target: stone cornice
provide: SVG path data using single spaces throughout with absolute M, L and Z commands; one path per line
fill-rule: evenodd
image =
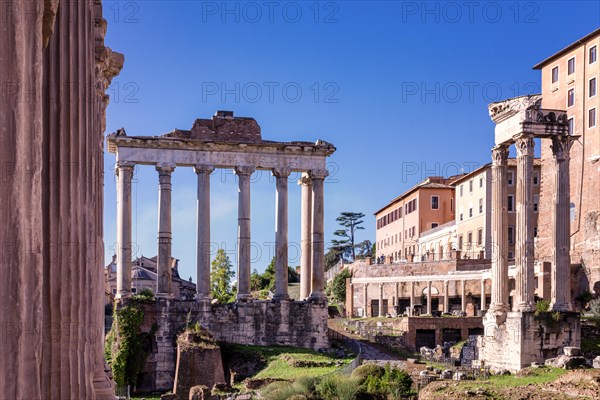
M 285 142 L 263 141 L 259 143 L 238 143 L 211 141 L 207 141 L 195 139 L 163 138 L 163 137 L 127 136 L 122 129 L 107 136 L 108 149 L 110 153 L 117 153 L 117 147 L 130 147 L 137 148 L 187 150 L 208 151 L 247 152 L 274 153 L 292 153 L 298 155 L 313 155 L 328 156 L 334 153 L 337 149 L 331 144 L 320 140 L 313 144 L 306 142 Z

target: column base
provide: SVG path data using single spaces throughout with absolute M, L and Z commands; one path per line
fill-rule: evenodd
M 535 306 L 531 303 L 527 303 L 523 302 L 521 303 L 517 303 L 514 311 L 526 312 L 530 312 L 535 311 Z
M 498 326 L 502 325 L 506 321 L 508 313 L 508 309 L 503 307 L 501 308 L 496 308 L 490 307 L 484 315 L 483 319 L 484 329 L 490 322 Z
M 572 311 L 572 305 L 571 303 L 563 302 L 560 303 L 558 302 L 554 303 L 551 303 L 549 309 L 552 311 Z
M 309 296 L 308 301 L 319 302 L 326 302 L 327 300 L 327 298 L 323 292 L 312 292 Z
M 275 294 L 272 299 L 274 301 L 290 301 L 290 298 L 288 294 Z
M 120 292 L 115 295 L 115 299 L 123 299 L 132 297 L 132 293 L 130 292 Z
M 236 301 L 241 302 L 251 302 L 253 299 L 251 294 L 237 294 L 236 299 Z

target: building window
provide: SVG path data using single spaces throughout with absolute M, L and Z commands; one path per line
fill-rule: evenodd
M 137 293 L 137 288 L 132 288 L 131 291 L 133 293 Z
M 471 206 L 469 209 L 469 217 L 471 218 L 473 215 L 473 209 Z
M 116 288 L 113 288 L 112 291 L 113 295 L 116 295 Z
M 574 73 L 575 71 L 575 58 L 573 57 L 568 60 L 568 75 L 570 75 Z
M 594 46 L 589 49 L 589 64 L 596 62 L 597 58 L 597 48 L 598 47 Z
M 450 199 L 450 211 L 453 212 L 454 210 L 454 200 L 452 199 Z
M 414 238 L 415 234 L 416 228 L 414 225 L 412 228 L 412 235 Z
M 513 171 L 508 171 L 507 174 L 507 184 L 510 186 L 512 186 L 514 182 L 514 175 Z
M 539 174 L 538 172 L 534 172 L 533 179 L 533 181 L 534 185 L 539 185 Z
M 459 194 L 462 198 L 463 194 L 463 187 L 462 183 L 459 187 Z
M 458 249 L 461 250 L 462 250 L 463 242 L 463 235 L 459 235 L 458 240 Z
M 439 196 L 431 196 L 431 209 L 439 209 Z
M 483 212 L 483 198 L 480 198 L 479 201 L 479 214 L 482 214 Z
M 473 190 L 473 180 L 470 180 L 469 183 L 469 192 L 472 192 Z
M 439 225 L 438 223 L 434 222 L 432 224 L 431 222 L 431 227 L 432 229 L 438 227 Z
M 590 98 L 595 96 L 597 87 L 596 82 L 597 82 L 595 77 L 589 80 L 589 85 L 588 90 L 589 96 Z
M 468 232 L 467 235 L 467 248 L 471 248 L 472 242 L 472 232 Z
M 513 212 L 514 210 L 514 195 L 508 195 L 507 209 L 509 212 Z
M 539 204 L 539 195 L 534 195 L 533 198 L 533 210 L 534 212 L 538 212 Z
M 575 97 L 574 99 L 575 94 L 574 93 L 574 89 L 569 89 L 567 95 L 567 107 L 571 107 L 574 105 Z
M 596 108 L 593 108 L 588 111 L 588 128 L 594 128 L 596 125 Z
M 483 229 L 479 228 L 477 232 L 477 245 L 480 246 L 482 245 L 483 241 Z
M 483 177 L 482 175 L 479 179 L 479 187 L 482 188 L 483 186 Z
M 537 237 L 538 232 L 538 228 L 536 225 L 534 228 L 534 237 Z
M 556 83 L 558 81 L 559 75 L 559 67 L 557 66 L 552 69 L 552 83 Z
M 508 241 L 510 245 L 514 244 L 514 228 L 513 226 L 509 226 L 508 229 Z
M 463 221 L 463 213 L 460 213 L 459 216 L 459 220 L 462 221 Z
M 574 133 L 574 118 L 572 117 L 568 119 L 568 133 L 569 135 L 573 135 Z

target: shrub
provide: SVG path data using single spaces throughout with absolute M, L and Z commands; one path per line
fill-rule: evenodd
M 590 310 L 594 316 L 595 317 L 600 318 L 600 297 L 599 299 L 595 299 L 590 301 L 589 304 Z
M 365 364 L 358 367 L 352 372 L 351 377 L 358 379 L 360 384 L 363 384 L 366 379 L 370 376 L 375 376 L 373 377 L 379 378 L 383 376 L 385 372 L 384 368 L 378 365 L 374 364 Z
M 381 375 L 368 375 L 364 380 L 361 387 L 367 397 L 378 399 L 397 398 L 402 395 L 409 394 L 413 383 L 411 377 L 406 371 L 394 368 L 391 368 L 388 363 L 384 369 L 380 367 L 383 372 Z
M 300 377 L 293 383 L 285 381 L 280 381 L 272 383 L 265 387 L 260 393 L 263 398 L 267 400 L 307 400 L 312 399 L 315 389 L 315 383 L 314 379 L 307 377 Z
M 326 400 L 356 400 L 360 388 L 360 384 L 358 378 L 338 375 L 328 375 L 323 377 L 316 387 L 316 391 L 319 399 Z

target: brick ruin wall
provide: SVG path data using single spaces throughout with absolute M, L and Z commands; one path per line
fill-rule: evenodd
M 155 302 L 143 304 L 144 316 L 142 331 L 148 332 L 156 322 L 158 329 L 152 344 L 152 351 L 146 360 L 137 389 L 140 393 L 161 390 L 172 390 L 175 376 L 177 346 L 176 341 L 177 335 L 182 332 L 189 321 L 193 323 L 198 322 L 211 333 L 218 342 L 267 346 L 276 345 L 318 349 L 329 348 L 327 336 L 327 307 L 325 303 L 317 303 L 297 301 L 272 302 L 268 301 L 261 301 L 215 305 L 204 304 L 193 301 L 161 300 Z

